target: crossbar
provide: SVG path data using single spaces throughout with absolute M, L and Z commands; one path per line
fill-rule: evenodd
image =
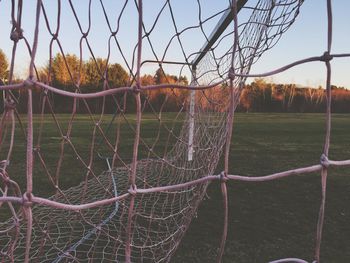
M 224 13 L 213 30 L 209 37 L 207 41 L 200 50 L 195 58 L 191 63 L 192 67 L 195 71 L 197 64 L 202 60 L 205 55 L 210 49 L 225 30 L 230 24 L 233 20 L 233 15 L 231 6 L 229 6 L 229 7 Z M 238 0 L 237 3 L 237 13 L 241 10 L 248 0 Z

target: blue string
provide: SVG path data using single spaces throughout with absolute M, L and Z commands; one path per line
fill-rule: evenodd
M 119 202 L 115 202 L 115 208 L 110 215 L 94 228 L 92 229 L 84 236 L 78 241 L 70 247 L 64 252 L 59 255 L 58 256 L 52 263 L 58 263 L 70 253 L 76 251 L 76 249 L 93 235 L 96 234 L 98 228 L 100 228 L 105 225 L 117 214 L 119 207 Z M 116 182 L 112 172 L 110 171 L 112 179 L 115 196 L 116 197 L 118 196 Z

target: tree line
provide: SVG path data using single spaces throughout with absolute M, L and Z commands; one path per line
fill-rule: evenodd
M 100 91 L 106 88 L 116 88 L 135 84 L 134 78 L 118 63 L 110 63 L 106 60 L 101 58 L 91 58 L 86 61 L 81 61 L 76 55 L 68 54 L 64 56 L 57 53 L 47 65 L 37 70 L 37 76 L 39 80 L 62 90 L 75 91 L 79 88 L 79 92 L 86 93 Z M 277 84 L 267 82 L 263 79 L 256 79 L 251 83 L 246 85 L 243 89 L 237 111 L 244 112 L 324 112 L 326 101 L 325 90 L 321 88 L 302 88 L 292 84 Z M 176 89 L 164 89 L 141 92 L 142 106 L 144 111 L 179 111 L 188 99 L 189 91 Z M 135 101 L 132 93 L 124 93 L 85 101 L 79 100 L 77 111 L 80 113 L 99 112 L 103 109 L 105 113 L 112 113 L 118 110 L 122 110 L 126 112 L 133 112 L 135 108 Z M 184 76 L 178 76 L 167 74 L 161 67 L 152 75 L 148 74 L 141 76 L 141 86 L 169 83 L 176 83 L 188 85 L 188 79 Z M 332 112 L 350 113 L 350 91 L 342 87 L 332 86 Z M 58 113 L 68 113 L 72 111 L 73 99 L 58 95 L 49 93 L 50 104 L 45 107 L 51 107 Z M 8 61 L 4 53 L 0 49 L 0 84 L 8 82 Z M 38 89 L 34 94 L 34 113 L 40 112 L 44 94 Z M 223 87 L 218 87 L 205 92 L 210 94 L 210 98 L 219 98 L 223 96 Z M 26 100 L 26 92 L 24 88 L 14 94 L 22 100 Z M 19 103 L 16 109 L 21 113 L 26 113 L 26 103 Z
M 321 87 L 317 88 L 299 87 L 294 84 L 281 84 L 269 83 L 262 79 L 256 79 L 250 84 L 246 85 L 242 93 L 238 110 L 245 112 L 325 112 L 326 106 L 326 93 L 325 89 Z M 331 87 L 332 101 L 332 111 L 338 113 L 350 113 L 350 90 L 332 85 Z
M 46 66 L 36 70 L 37 78 L 42 82 L 63 90 L 75 92 L 77 90 L 82 93 L 90 93 L 112 88 L 131 86 L 135 84 L 133 77 L 118 63 L 108 63 L 107 59 L 97 58 L 91 58 L 86 61 L 81 61 L 75 54 L 68 54 L 64 55 L 57 53 Z M 78 113 L 99 112 L 103 109 L 105 113 L 113 113 L 118 110 L 122 110 L 126 112 L 133 112 L 135 109 L 135 100 L 131 91 L 123 94 L 117 94 L 103 98 L 100 98 L 78 101 L 77 110 Z M 162 89 L 141 93 L 144 111 L 176 111 L 182 106 L 187 97 L 188 91 L 184 90 L 168 90 Z M 175 83 L 188 85 L 188 81 L 186 76 L 177 76 L 165 73 L 161 66 L 154 75 L 146 74 L 141 77 L 141 85 L 154 85 L 168 83 Z M 46 105 L 46 107 L 51 107 L 58 113 L 72 113 L 73 101 L 74 100 L 61 95 L 49 93 L 48 95 L 51 105 Z M 39 88 L 33 92 L 33 112 L 37 113 L 41 111 L 43 98 L 44 95 Z M 4 66 L 0 68 L 0 76 L 4 83 L 7 83 L 8 69 L 8 63 L 5 54 L 0 49 L 0 59 L 4 62 Z M 27 97 L 26 89 L 15 92 L 17 97 L 24 102 Z M 25 113 L 27 109 L 26 103 L 21 103 L 17 105 L 17 110 L 21 113 Z M 18 79 L 14 82 L 19 82 L 23 80 Z M 0 101 L 1 110 L 2 108 L 2 101 Z

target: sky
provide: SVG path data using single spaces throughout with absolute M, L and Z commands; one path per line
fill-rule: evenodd
M 252 72 L 264 72 L 303 58 L 322 55 L 327 47 L 327 27 L 326 0 L 305 0 L 298 18 L 293 26 L 287 31 L 278 44 L 274 47 L 270 53 L 266 54 L 256 66 L 252 68 Z M 350 1 L 346 0 L 332 0 L 333 18 L 333 38 L 332 53 L 350 53 L 350 18 L 349 14 L 350 6 Z M 303 85 L 316 87 L 320 85 L 324 87 L 325 83 L 325 74 L 326 72 L 324 63 L 315 62 L 296 67 L 284 73 L 276 75 L 272 78 L 273 81 L 284 83 L 298 83 Z M 350 58 L 343 58 L 332 60 L 332 83 L 335 85 L 350 88 Z
M 298 18 L 291 28 L 284 34 L 278 44 L 264 55 L 251 69 L 251 73 L 263 73 L 300 59 L 312 56 L 319 56 L 326 50 L 327 32 L 326 0 L 305 0 Z M 168 41 L 175 32 L 170 13 L 168 9 L 160 16 L 158 22 L 151 35 L 151 40 L 158 58 L 162 58 L 165 52 L 165 59 L 170 60 L 183 61 L 183 56 L 178 42 L 175 38 L 167 49 Z M 294 83 L 304 86 L 316 87 L 325 85 L 325 63 L 316 62 L 299 66 L 267 79 L 277 83 Z M 344 0 L 333 0 L 333 25 L 334 29 L 332 53 L 350 53 L 350 1 Z M 88 39 L 94 55 L 105 58 L 108 54 L 108 38 L 110 34 L 99 0 L 92 0 L 92 24 Z M 117 35 L 123 53 L 130 65 L 137 37 L 137 16 L 134 1 L 129 1 L 120 22 L 120 29 Z M 79 54 L 79 43 L 81 36 L 78 25 L 69 6 L 68 1 L 63 0 L 59 38 L 65 53 Z M 196 0 L 172 0 L 172 4 L 176 25 L 180 30 L 189 25 L 198 25 L 198 6 Z M 9 38 L 11 26 L 10 11 L 11 0 L 0 0 L 0 48 L 10 57 L 12 46 L 12 42 Z M 332 60 L 332 84 L 350 88 L 350 58 Z M 46 64 L 49 56 L 50 37 L 42 16 L 41 19 L 38 51 L 36 61 L 37 65 L 42 66 Z M 32 44 L 36 0 L 26 0 L 24 3 L 22 27 L 25 35 Z M 181 35 L 181 41 L 187 54 L 197 51 L 202 47 L 205 39 L 202 33 L 198 30 L 192 30 Z M 146 28 L 150 29 L 165 0 L 144 0 L 144 20 Z M 16 76 L 26 76 L 30 58 L 23 42 L 20 41 L 16 58 Z M 223 9 L 228 6 L 228 0 L 202 0 L 201 11 L 202 19 Z M 117 28 L 117 22 L 118 15 L 122 9 L 124 1 L 104 0 L 105 8 L 113 29 Z M 84 31 L 88 28 L 88 0 L 74 0 L 73 4 Z M 55 31 L 57 14 L 57 1 L 51 0 L 44 1 L 52 31 Z M 126 66 L 116 44 L 111 41 L 110 52 L 110 61 L 119 63 Z M 143 59 L 155 59 L 149 44 L 145 41 L 143 45 Z M 219 15 L 204 25 L 204 29 L 208 36 L 220 17 Z M 142 73 L 153 73 L 158 65 L 145 65 L 142 69 Z M 180 66 L 165 66 L 165 70 L 170 73 L 175 74 L 180 70 Z M 83 58 L 88 59 L 91 55 L 86 44 L 83 42 Z M 53 42 L 52 50 L 55 55 L 59 50 L 57 43 Z M 189 75 L 189 71 L 185 69 L 182 73 Z

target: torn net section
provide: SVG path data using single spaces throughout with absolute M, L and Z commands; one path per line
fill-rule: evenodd
M 5 103 L 1 126 L 1 191 L 5 201 L 1 201 L 4 218 L 0 223 L 0 257 L 3 262 L 22 262 L 30 260 L 44 262 L 156 262 L 169 261 L 190 223 L 210 181 L 205 177 L 213 174 L 230 132 L 232 114 L 237 105 L 246 77 L 253 63 L 277 42 L 282 34 L 292 25 L 303 1 L 283 0 L 238 1 L 236 5 L 222 8 L 214 12 L 202 1 L 193 1 L 195 22 L 187 24 L 180 18 L 181 10 L 178 1 L 164 1 L 155 12 L 147 18 L 147 12 L 142 13 L 142 1 L 125 1 L 114 8 L 113 3 L 103 0 L 89 3 L 82 7 L 72 1 L 57 1 L 57 9 L 53 11 L 48 1 L 37 1 L 35 39 L 24 31 L 23 15 L 27 12 L 22 1 L 11 6 L 13 51 L 8 84 Z M 200 46 L 190 46 L 187 39 L 198 35 L 208 43 L 211 31 L 224 14 L 240 11 L 242 18 L 237 25 L 227 27 L 195 66 L 191 62 L 201 53 Z M 60 24 L 67 13 L 71 14 L 79 36 L 76 44 L 80 50 L 77 59 L 67 54 L 68 44 L 63 44 L 67 32 L 63 33 Z M 94 27 L 94 12 L 102 12 L 104 20 L 98 26 L 107 28 L 107 54 L 102 60 L 96 56 L 93 44 L 99 28 Z M 16 51 L 21 44 L 31 59 L 29 78 L 16 84 L 13 75 L 16 65 Z M 41 39 L 36 39 L 38 32 L 49 37 L 46 72 L 41 71 L 34 58 Z M 113 53 L 129 72 L 127 82 L 118 87 L 110 80 L 119 76 L 109 65 L 113 64 Z M 144 67 L 150 61 L 156 62 L 159 68 L 153 79 L 161 79 L 156 84 L 140 77 Z M 175 51 L 180 55 L 179 77 L 175 78 L 166 74 L 167 64 Z M 83 60 L 91 60 L 90 68 L 97 80 L 91 92 L 83 85 L 87 82 Z M 133 50 L 124 46 L 120 31 L 135 29 L 134 37 L 127 44 L 133 43 Z M 159 39 L 158 29 L 164 25 L 168 26 L 169 36 Z M 186 70 L 192 78 L 191 85 L 181 78 Z M 29 152 L 25 157 L 25 148 L 29 146 L 34 155 L 33 161 Z M 229 73 L 238 73 L 242 75 L 229 79 Z M 163 113 L 177 109 L 170 117 Z M 28 111 L 28 117 L 21 115 L 21 110 Z M 185 184 L 177 189 L 170 186 Z M 118 10 L 117 15 L 109 10 Z M 27 166 L 22 162 L 27 157 Z M 55 72 L 57 64 L 62 66 Z M 185 185 L 193 180 L 197 183 Z M 140 52 L 142 42 L 144 53 Z M 137 38 L 137 30 L 142 36 Z M 108 200 L 100 205 L 100 200 Z M 45 197 L 39 200 L 36 195 Z M 139 18 L 138 29 L 135 24 Z M 83 204 L 95 204 L 88 207 Z

